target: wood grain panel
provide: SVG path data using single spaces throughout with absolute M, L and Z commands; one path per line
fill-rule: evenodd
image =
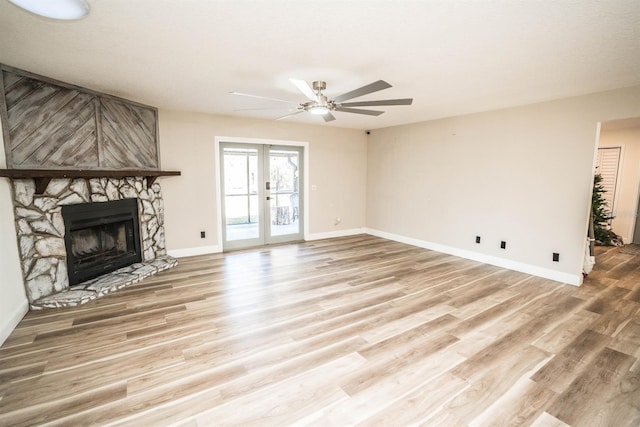
M 49 119 L 45 122 L 34 132 L 24 139 L 25 148 L 18 146 L 14 153 L 14 161 L 20 161 L 20 157 L 26 156 L 21 164 L 27 167 L 47 165 L 86 167 L 95 167 L 98 162 L 98 154 L 96 142 L 96 130 L 91 97 L 85 94 L 78 94 L 61 109 L 49 115 Z
M 87 169 L 158 169 L 159 163 L 157 140 L 157 113 L 156 109 L 37 75 L 0 64 L 0 90 L 1 94 L 0 107 L 8 169 L 59 169 L 64 168 Z
M 640 303 L 629 296 L 640 279 L 640 256 L 621 254 L 615 249 L 597 249 L 603 260 L 579 288 L 365 235 L 180 259 L 177 267 L 81 307 L 28 313 L 0 349 L 0 425 L 301 425 L 318 426 L 373 425 L 475 426 L 526 425 L 543 426 L 638 425 L 640 411 Z
M 30 91 L 28 85 L 24 85 L 24 77 L 15 73 L 3 70 L 2 73 L 3 81 L 3 85 L 5 93 L 5 97 L 7 102 L 13 104 L 15 103 L 27 93 Z
M 46 166 L 57 167 L 68 165 L 79 167 L 98 167 L 98 159 L 94 108 L 91 95 L 67 88 L 46 83 L 30 78 L 3 71 L 4 90 L 6 95 L 7 117 L 9 132 L 12 168 L 38 168 Z
M 106 168 L 120 169 L 129 167 L 144 168 L 158 168 L 158 156 L 156 142 L 156 115 L 154 110 L 105 98 L 101 98 L 100 102 L 101 106 L 102 141 L 103 157 L 101 161 L 101 167 Z

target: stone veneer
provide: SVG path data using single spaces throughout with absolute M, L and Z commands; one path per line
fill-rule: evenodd
M 44 297 L 37 300 L 31 304 L 31 309 L 54 308 L 67 307 L 80 305 L 130 285 L 137 283 L 146 278 L 161 271 L 171 268 L 177 265 L 177 260 L 169 256 L 158 256 L 155 260 L 148 262 L 132 264 L 91 280 L 72 286 L 67 290 Z
M 176 265 L 176 260 L 166 255 L 164 229 L 164 211 L 160 185 L 156 182 L 148 189 L 146 179 L 142 177 L 121 178 L 63 179 L 52 179 L 43 194 L 35 194 L 35 182 L 30 179 L 17 179 L 13 181 L 15 215 L 21 264 L 27 296 L 33 308 L 45 306 L 54 307 L 82 303 L 95 298 L 86 292 L 73 301 L 72 295 L 57 298 L 65 304 L 40 304 L 36 301 L 47 298 L 50 302 L 52 295 L 64 292 L 84 290 L 93 283 L 104 283 L 104 279 L 94 279 L 69 289 L 64 238 L 65 229 L 61 211 L 61 205 L 67 205 L 118 200 L 128 198 L 137 198 L 138 204 L 143 263 L 111 273 L 115 278 L 108 279 L 109 285 L 94 289 L 95 297 L 135 282 L 156 272 Z M 117 278 L 127 276 L 126 280 L 122 281 Z M 139 270 L 141 274 L 131 274 Z

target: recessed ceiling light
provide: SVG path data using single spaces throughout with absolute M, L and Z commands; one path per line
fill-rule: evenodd
M 73 20 L 85 17 L 89 12 L 89 4 L 84 0 L 7 0 L 10 2 L 30 12 L 44 17 L 61 20 Z

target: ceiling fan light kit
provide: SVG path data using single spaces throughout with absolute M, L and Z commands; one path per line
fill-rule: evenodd
M 88 3 L 84 0 L 7 0 L 11 3 L 31 13 L 48 18 L 59 20 L 75 20 L 80 19 L 88 15 L 90 9 Z
M 311 114 L 318 115 L 324 115 L 330 112 L 329 108 L 325 106 L 319 105 L 315 106 L 312 106 L 307 109 Z
M 311 87 L 306 81 L 297 79 L 290 78 L 291 83 L 298 88 L 303 95 L 310 101 L 298 104 L 297 111 L 278 118 L 277 120 L 285 119 L 303 112 L 309 112 L 310 114 L 322 116 L 326 123 L 335 119 L 331 112 L 335 111 L 358 114 L 376 116 L 384 113 L 384 111 L 360 109 L 350 107 L 371 106 L 379 106 L 412 105 L 413 98 L 368 101 L 352 102 L 343 102 L 345 101 L 385 89 L 392 87 L 389 83 L 380 80 L 333 98 L 329 98 L 321 92 L 326 89 L 326 82 L 322 81 L 314 81 Z M 231 92 L 231 94 L 261 99 L 283 101 L 278 99 L 264 97 L 236 92 Z

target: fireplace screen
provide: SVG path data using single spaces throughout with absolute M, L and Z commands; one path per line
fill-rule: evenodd
M 64 206 L 62 210 L 66 231 L 65 239 L 69 277 L 69 283 L 72 285 L 102 275 L 141 260 L 137 204 L 136 199 L 127 199 L 119 201 Z
M 87 228 L 71 232 L 72 251 L 75 259 L 75 264 L 89 264 L 106 262 L 115 257 L 121 256 L 132 250 L 133 246 L 131 241 L 133 238 L 132 221 L 123 222 Z

